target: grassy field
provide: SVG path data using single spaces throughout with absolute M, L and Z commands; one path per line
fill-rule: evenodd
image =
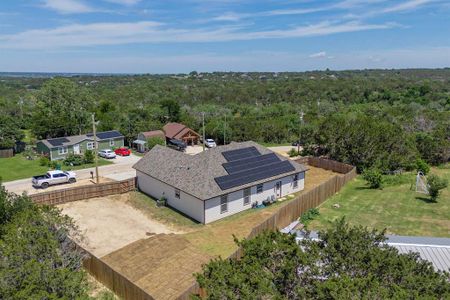
M 357 224 L 379 229 L 387 228 L 387 233 L 402 235 L 423 236 L 450 237 L 450 188 L 443 190 L 437 202 L 430 202 L 428 196 L 414 192 L 415 174 L 411 173 L 396 176 L 389 176 L 383 190 L 373 190 L 366 187 L 363 179 L 359 176 L 343 188 L 340 193 L 329 199 L 320 206 L 320 215 L 308 227 L 313 230 L 325 229 L 332 221 L 344 216 L 350 224 Z M 431 173 L 446 177 L 450 182 L 450 164 L 439 168 L 433 168 Z M 339 204 L 341 208 L 333 208 L 333 204 Z
M 29 178 L 34 175 L 38 175 L 46 172 L 50 169 L 46 166 L 39 166 L 39 159 L 31 160 L 27 160 L 23 155 L 19 154 L 13 157 L 9 158 L 0 158 L 0 175 L 2 178 L 3 182 L 11 181 L 21 179 Z M 70 167 L 62 165 L 62 170 L 76 170 L 93 167 L 94 164 L 79 165 L 81 166 Z M 110 164 L 113 162 L 103 159 L 99 159 L 99 166 Z

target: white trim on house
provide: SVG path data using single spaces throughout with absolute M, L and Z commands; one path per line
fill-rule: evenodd
M 58 147 L 58 155 L 61 155 L 68 154 L 68 146 L 62 146 Z

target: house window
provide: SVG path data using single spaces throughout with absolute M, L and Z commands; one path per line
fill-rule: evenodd
M 58 147 L 58 154 L 62 155 L 63 154 L 67 154 L 68 152 L 68 147 Z
M 175 189 L 175 198 L 180 199 L 180 190 L 179 189 Z
M 250 204 L 251 197 L 250 199 L 251 192 L 251 188 L 247 188 L 245 189 L 244 190 L 244 199 L 243 204 L 244 206 Z
M 115 143 L 114 139 L 110 139 L 109 142 L 109 146 L 111 147 L 115 145 Z
M 94 147 L 94 142 L 88 142 L 87 145 L 87 150 L 92 150 L 96 147 Z
M 258 194 L 263 192 L 263 184 L 258 184 L 256 188 L 257 195 Z
M 296 188 L 298 187 L 298 174 L 295 174 L 293 178 L 293 187 Z
M 222 195 L 220 201 L 220 212 L 223 213 L 227 212 L 228 210 L 228 195 Z

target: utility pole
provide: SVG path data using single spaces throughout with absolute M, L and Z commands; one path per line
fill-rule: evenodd
M 223 140 L 224 142 L 224 146 L 226 143 L 226 113 L 225 115 L 225 119 L 223 132 L 224 132 Z
M 203 142 L 203 151 L 205 151 L 205 129 L 204 118 L 205 114 L 204 112 L 200 113 L 202 114 L 202 126 Z
M 300 119 L 299 138 L 297 145 L 298 143 L 298 154 L 300 154 L 300 148 L 301 132 L 301 128 L 303 124 L 303 120 L 304 114 L 302 110 L 299 115 Z
M 99 181 L 98 162 L 98 148 L 97 143 L 96 128 L 95 117 L 93 112 L 91 116 L 92 118 L 93 129 L 94 145 L 94 152 L 95 164 L 96 182 L 98 185 Z

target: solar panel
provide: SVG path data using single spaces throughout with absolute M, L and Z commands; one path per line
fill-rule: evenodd
M 295 170 L 294 166 L 288 161 L 280 161 L 254 168 L 232 174 L 214 178 L 216 182 L 222 190 L 224 190 L 239 186 L 260 180 L 272 177 L 283 173 L 290 172 Z
M 233 161 L 221 164 L 229 174 L 231 174 L 250 169 L 258 167 L 272 163 L 280 161 L 279 157 L 274 153 L 271 153 L 263 155 Z
M 108 131 L 104 132 L 98 132 L 97 135 L 98 139 L 102 140 L 105 139 L 109 139 L 114 138 L 123 137 L 123 136 L 120 132 L 116 131 Z M 88 137 L 92 137 L 93 135 L 93 133 L 91 133 L 87 134 Z
M 64 138 L 57 138 L 46 140 L 53 146 L 62 146 L 64 142 L 65 143 L 69 142 L 69 140 L 67 138 L 63 137 Z
M 225 158 L 228 161 L 232 161 L 256 156 L 260 156 L 262 154 L 253 146 L 251 147 L 227 151 L 222 152 L 222 154 Z

